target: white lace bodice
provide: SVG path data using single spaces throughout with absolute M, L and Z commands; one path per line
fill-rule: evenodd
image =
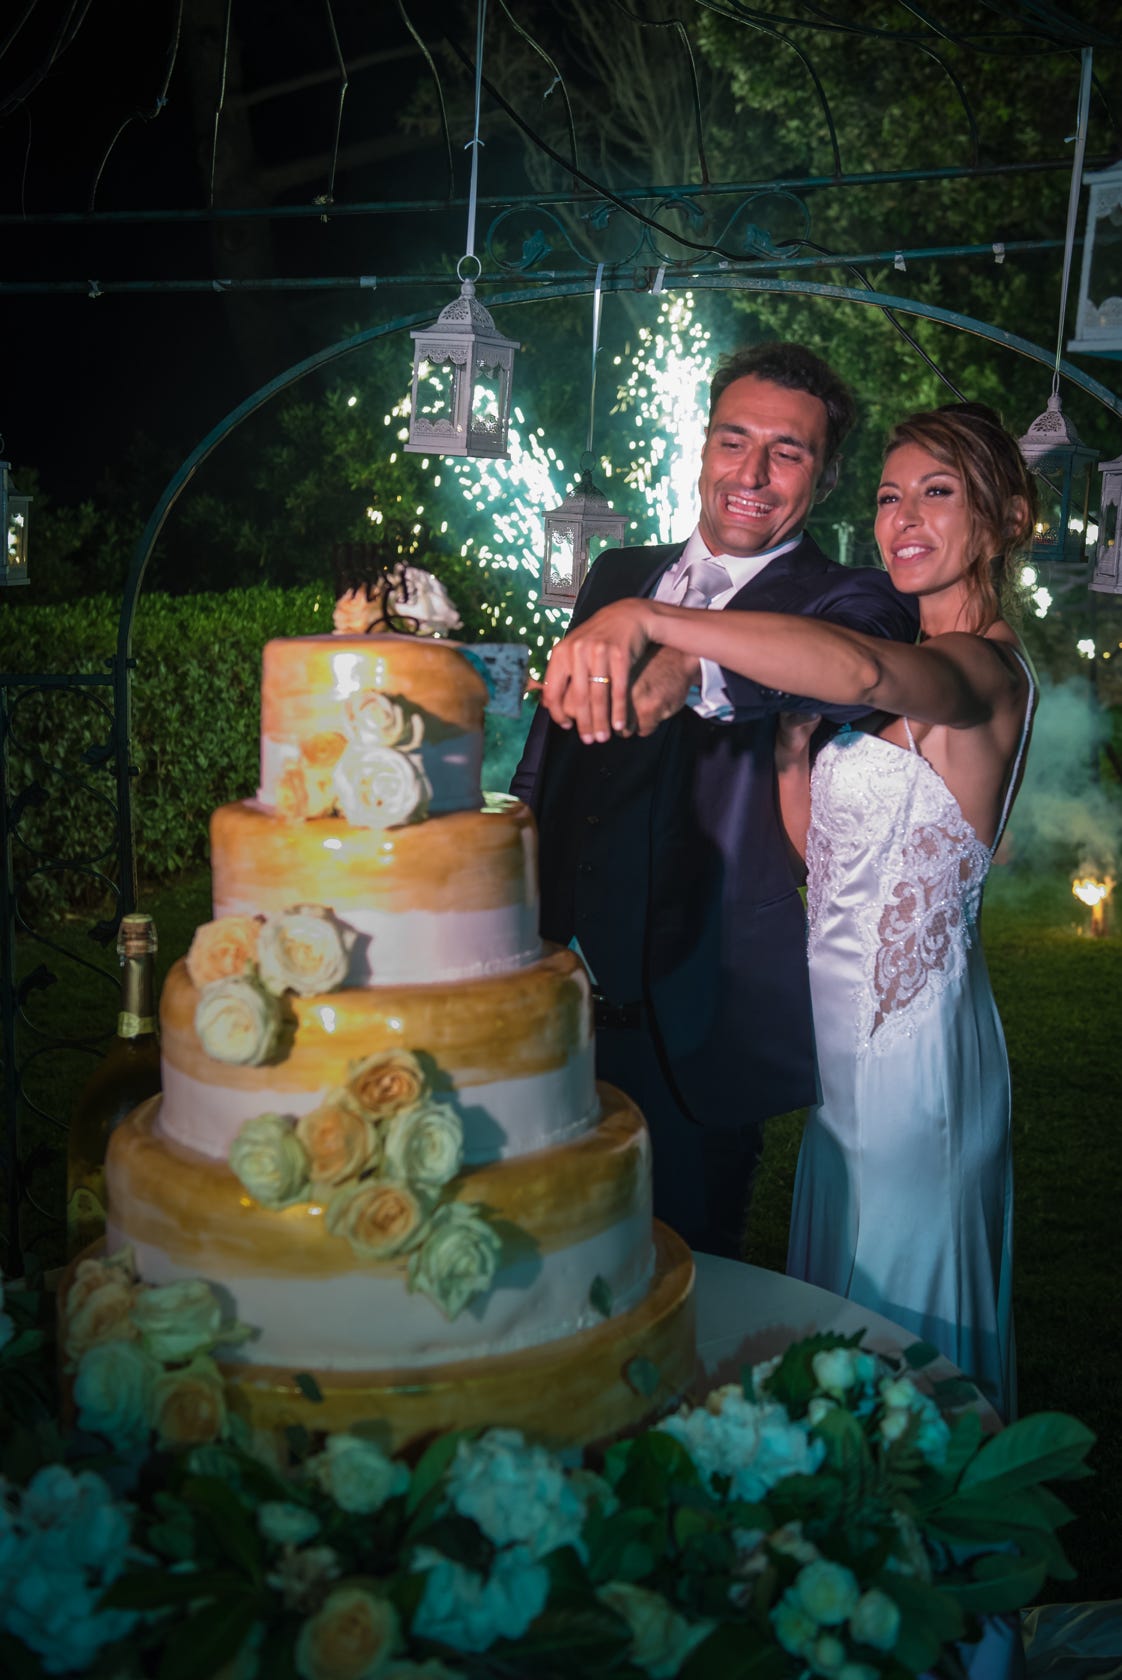
M 994 850 L 981 842 L 945 783 L 910 740 L 910 751 L 877 737 L 846 729 L 820 751 L 812 778 L 812 805 L 807 847 L 809 944 L 810 964 L 828 967 L 834 1000 L 840 996 L 834 985 L 845 975 L 844 990 L 852 1004 L 858 1052 L 885 1050 L 915 1030 L 918 1021 L 948 988 L 962 981 L 974 941 L 984 885 Z M 1034 694 L 1030 679 L 1030 695 L 1020 749 L 1010 784 L 1014 788 L 1028 732 Z M 1008 814 L 1011 795 L 1002 814 L 995 847 Z

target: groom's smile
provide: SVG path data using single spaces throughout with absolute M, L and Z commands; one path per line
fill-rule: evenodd
M 712 414 L 703 452 L 699 486 L 701 505 L 699 531 L 712 553 L 747 556 L 768 550 L 801 530 L 814 497 L 825 462 L 827 415 L 824 402 L 802 390 L 791 390 L 753 375 L 734 380 L 722 393 Z

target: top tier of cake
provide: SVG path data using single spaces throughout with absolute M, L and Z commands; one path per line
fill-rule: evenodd
M 357 822 L 371 755 L 397 749 L 422 773 L 428 789 L 422 803 L 423 815 L 477 809 L 481 802 L 480 780 L 486 683 L 464 654 L 449 643 L 396 634 L 350 636 L 335 634 L 270 641 L 263 651 L 260 801 L 280 814 L 297 818 L 322 815 L 327 801 L 343 790 L 344 815 Z M 393 795 L 387 785 L 393 764 L 386 767 L 383 789 Z M 409 788 L 403 784 L 399 798 L 408 800 Z

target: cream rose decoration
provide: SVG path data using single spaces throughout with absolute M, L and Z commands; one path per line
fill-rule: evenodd
M 334 1186 L 355 1178 L 380 1164 L 382 1153 L 382 1137 L 372 1118 L 360 1108 L 346 1090 L 331 1093 L 318 1108 L 300 1117 L 296 1125 L 296 1135 L 307 1154 L 309 1179 L 316 1185 Z
M 310 764 L 299 758 L 291 758 L 285 765 L 277 780 L 274 795 L 274 807 L 278 815 L 287 821 L 304 821 L 334 815 L 337 809 L 333 764 L 324 765 Z
M 398 1617 L 391 1602 L 362 1586 L 344 1584 L 332 1589 L 320 1610 L 305 1621 L 297 1638 L 294 1655 L 296 1668 L 303 1680 L 375 1680 L 386 1668 L 400 1637 Z
M 81 1291 L 76 1308 L 72 1305 L 75 1289 L 67 1296 L 63 1343 L 68 1365 L 72 1368 L 88 1349 L 108 1341 L 136 1339 L 138 1332 L 131 1315 L 138 1287 L 120 1275 L 105 1271 L 96 1260 L 81 1263 L 96 1268 L 101 1275 L 96 1287 L 87 1273 L 86 1285 Z
M 149 1405 L 150 1420 L 162 1445 L 172 1447 L 196 1446 L 212 1442 L 223 1437 L 227 1428 L 224 1382 L 216 1364 L 208 1357 L 198 1356 L 188 1364 L 163 1373 L 156 1378 L 152 1386 Z
M 421 744 L 424 734 L 424 718 L 401 699 L 376 690 L 366 689 L 348 697 L 344 705 L 344 716 L 348 735 L 353 742 L 363 749 L 373 747 L 395 748 L 406 752 L 416 750 Z
M 335 765 L 347 747 L 347 736 L 340 731 L 328 730 L 315 733 L 301 740 L 299 744 L 299 751 L 302 760 L 312 767 L 330 769 Z
M 264 1114 L 250 1119 L 243 1123 L 231 1146 L 228 1160 L 230 1168 L 257 1202 L 268 1208 L 282 1208 L 306 1198 L 309 1185 L 309 1163 L 307 1154 L 289 1118 L 274 1114 Z
M 347 972 L 349 947 L 354 941 L 327 910 L 317 906 L 299 906 L 291 910 L 268 917 L 260 931 L 258 945 L 258 968 L 261 980 L 270 991 L 278 995 L 289 989 L 301 996 L 310 996 L 333 991 L 343 984 Z
M 230 915 L 198 926 L 186 958 L 187 972 L 194 986 L 200 991 L 217 980 L 240 976 L 255 965 L 260 919 L 250 915 Z
M 449 1182 L 460 1170 L 463 1156 L 463 1125 L 455 1110 L 444 1104 L 430 1104 L 400 1112 L 386 1124 L 384 1136 L 384 1170 L 387 1175 L 409 1184 L 437 1190 Z
M 150 1399 L 154 1384 L 161 1374 L 161 1366 L 135 1341 L 109 1341 L 92 1346 L 81 1357 L 73 1387 L 73 1395 L 80 1429 L 104 1435 L 117 1445 L 126 1448 L 143 1442 L 149 1433 Z
M 424 1225 L 426 1210 L 420 1198 L 406 1186 L 376 1178 L 343 1187 L 336 1191 L 328 1207 L 326 1217 L 327 1228 L 334 1234 L 345 1238 L 358 1256 L 373 1260 L 385 1260 L 405 1251 L 414 1243 Z
M 162 1363 L 181 1362 L 209 1349 L 222 1340 L 222 1307 L 211 1286 L 202 1279 L 195 1278 L 139 1289 L 131 1315 L 146 1350 Z
M 384 747 L 351 745 L 335 769 L 335 783 L 340 808 L 348 821 L 356 826 L 379 830 L 419 820 L 426 814 L 431 788 L 419 762 L 407 753 Z
M 630 1583 L 612 1582 L 597 1590 L 597 1597 L 624 1618 L 631 1630 L 632 1643 L 628 1654 L 631 1662 L 656 1680 L 667 1680 L 678 1673 L 686 1659 L 717 1625 L 712 1621 L 690 1622 L 676 1611 L 660 1594 Z
M 449 1320 L 454 1319 L 473 1297 L 490 1289 L 501 1254 L 501 1242 L 496 1233 L 474 1207 L 453 1202 L 438 1208 L 422 1243 L 410 1258 L 408 1272 L 409 1289 L 428 1295 Z
M 258 1066 L 266 1063 L 279 1046 L 282 1025 L 279 1000 L 254 977 L 245 976 L 216 981 L 202 990 L 196 1009 L 195 1028 L 204 1049 L 211 1058 L 232 1065 Z
M 387 1457 L 373 1441 L 346 1433 L 336 1433 L 328 1436 L 324 1451 L 308 1461 L 308 1469 L 318 1484 L 340 1508 L 354 1514 L 370 1515 L 380 1510 L 387 1500 L 404 1492 L 409 1486 L 409 1470 L 404 1464 Z
M 346 1087 L 362 1107 L 375 1119 L 384 1121 L 398 1113 L 421 1102 L 428 1094 L 428 1083 L 422 1064 L 412 1052 L 401 1050 L 392 1050 L 373 1054 L 350 1066 Z

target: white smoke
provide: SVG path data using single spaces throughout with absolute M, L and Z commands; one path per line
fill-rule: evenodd
M 1021 868 L 1069 868 L 1072 873 L 1117 874 L 1122 844 L 1122 798 L 1117 787 L 1099 778 L 1102 743 L 1110 737 L 1110 720 L 1097 703 L 1089 679 L 1076 676 L 1054 685 L 1044 678 L 1024 778 L 1001 855 Z

